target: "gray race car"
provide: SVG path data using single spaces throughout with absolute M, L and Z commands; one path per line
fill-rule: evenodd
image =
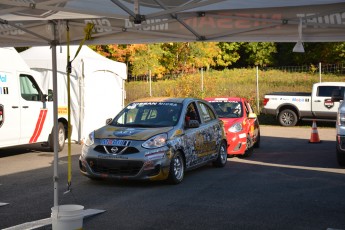
M 90 133 L 83 146 L 79 162 L 80 172 L 92 179 L 106 178 L 121 179 L 167 180 L 173 184 L 178 184 L 183 180 L 185 171 L 202 166 L 211 162 L 215 167 L 225 167 L 227 160 L 227 144 L 223 124 L 218 118 L 211 105 L 204 100 L 192 98 L 149 98 L 135 101 L 126 106 L 114 119 L 110 119 L 107 125 Z

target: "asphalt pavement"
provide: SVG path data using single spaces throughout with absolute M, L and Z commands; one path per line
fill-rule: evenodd
M 93 181 L 81 175 L 78 168 L 78 158 L 81 148 L 79 144 L 72 144 L 72 180 L 71 191 L 67 193 L 67 146 L 59 155 L 59 204 L 82 204 L 86 210 L 102 210 L 102 213 L 85 217 L 83 221 L 83 229 L 199 229 L 302 229 L 345 229 L 345 169 L 338 166 L 335 153 L 335 128 L 317 128 L 321 143 L 309 143 L 311 135 L 311 127 L 299 127 L 261 126 L 261 141 L 260 148 L 256 149 L 251 157 L 242 159 L 237 157 L 229 158 L 226 167 L 221 169 L 207 166 L 186 173 L 185 179 L 181 184 L 173 186 L 163 182 L 113 181 Z M 24 224 L 33 223 L 50 218 L 54 192 L 53 181 L 53 153 L 37 146 L 29 151 L 28 147 L 0 149 L 0 229 L 24 229 Z M 52 225 L 47 224 L 36 229 L 51 229 Z

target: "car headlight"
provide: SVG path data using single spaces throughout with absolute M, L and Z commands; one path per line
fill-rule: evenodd
M 338 117 L 337 121 L 338 119 L 338 125 L 341 126 L 345 126 L 345 113 L 340 113 L 339 112 Z
M 229 132 L 236 133 L 242 131 L 243 127 L 242 129 L 242 123 L 236 123 L 232 125 L 228 130 Z
M 85 144 L 87 146 L 92 146 L 90 145 L 94 144 L 94 131 L 90 133 L 86 139 Z
M 158 148 L 166 145 L 167 138 L 167 134 L 163 133 L 165 134 L 159 134 L 155 136 L 152 137 L 146 141 L 142 144 L 142 147 L 147 148 Z

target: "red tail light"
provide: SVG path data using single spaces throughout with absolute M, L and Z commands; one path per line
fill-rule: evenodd
M 264 98 L 264 99 L 263 103 L 265 107 L 266 105 L 269 100 L 269 98 Z

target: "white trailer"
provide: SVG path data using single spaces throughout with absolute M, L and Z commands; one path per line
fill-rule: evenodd
M 125 93 L 124 83 L 127 78 L 127 68 L 125 63 L 113 61 L 104 57 L 86 46 L 82 47 L 79 53 L 74 60 L 73 59 L 79 47 L 74 45 L 70 47 L 70 60 L 72 60 L 72 72 L 70 75 L 70 90 L 71 120 L 72 130 L 71 141 L 83 142 L 86 136 L 92 131 L 104 125 L 107 118 L 112 118 L 124 107 Z M 22 57 L 30 67 L 41 74 L 34 77 L 46 92 L 53 88 L 52 81 L 52 56 L 50 46 L 43 46 L 41 47 L 33 47 L 20 53 Z M 67 46 L 59 46 L 57 49 L 57 62 L 58 114 L 59 120 L 67 120 L 67 107 L 68 103 L 67 82 L 67 75 L 66 71 L 67 63 Z

